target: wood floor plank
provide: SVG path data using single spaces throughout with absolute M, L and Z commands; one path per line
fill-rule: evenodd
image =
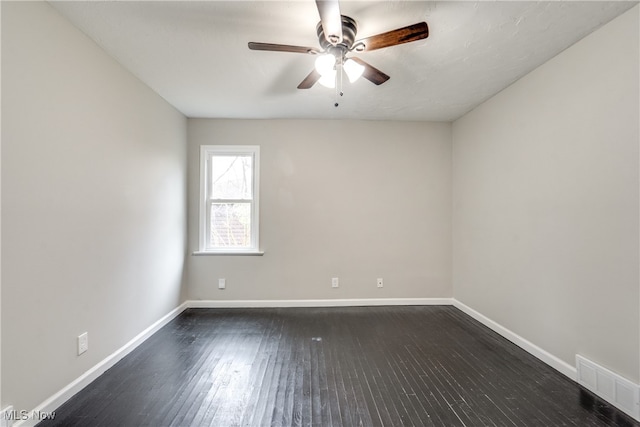
M 284 390 L 281 406 L 281 411 L 274 407 L 274 425 L 286 427 L 294 424 L 293 419 L 296 377 L 299 373 L 298 368 L 293 361 L 295 357 L 294 349 L 290 347 L 289 350 L 289 357 L 286 364 L 287 368 L 283 370 L 284 375 L 281 385 L 281 389 Z M 281 415 L 279 418 L 275 418 L 276 411 L 280 411 Z
M 345 426 L 365 426 L 374 425 L 370 412 L 367 409 L 363 396 L 362 386 L 356 374 L 353 354 L 348 337 L 350 334 L 342 332 L 335 335 L 333 352 L 339 374 L 340 381 L 343 385 L 344 389 L 344 399 L 342 399 L 343 404 L 341 411 L 343 422 Z
M 636 427 L 640 424 L 460 311 L 450 306 L 380 307 L 237 309 L 188 309 L 59 408 L 54 419 L 41 422 L 38 426 L 154 426 L 245 426 L 249 427 L 276 426 L 368 427 L 387 426 L 609 426 Z
M 283 421 L 285 412 L 287 407 L 286 395 L 287 389 L 290 385 L 288 378 L 290 373 L 289 368 L 291 364 L 291 347 L 287 344 L 278 349 L 277 366 L 277 373 L 274 373 L 274 380 L 275 388 L 273 392 L 272 406 L 265 411 L 265 422 L 271 421 L 270 425 L 274 427 L 285 426 Z M 282 340 L 284 345 L 284 340 Z

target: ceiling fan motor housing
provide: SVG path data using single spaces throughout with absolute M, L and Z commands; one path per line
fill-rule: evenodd
M 328 51 L 337 48 L 341 50 L 343 54 L 351 50 L 354 42 L 357 31 L 357 25 L 355 20 L 345 15 L 341 15 L 342 29 L 342 41 L 335 46 L 326 39 L 322 25 L 322 22 L 318 22 L 316 30 L 319 39 L 319 43 L 323 50 Z

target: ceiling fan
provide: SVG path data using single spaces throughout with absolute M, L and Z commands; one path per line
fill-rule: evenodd
M 309 89 L 317 82 L 328 87 L 334 87 L 338 76 L 342 77 L 342 69 L 352 83 L 361 76 L 377 85 L 385 82 L 391 77 L 359 58 L 348 56 L 352 51 L 363 52 L 384 48 L 427 38 L 429 34 L 427 22 L 421 22 L 394 30 L 365 38 L 356 40 L 357 25 L 355 20 L 340 13 L 339 0 L 315 0 L 321 20 L 316 27 L 320 48 L 268 43 L 248 42 L 249 49 L 254 50 L 301 53 L 306 54 L 317 55 L 315 68 L 296 88 L 301 89 Z

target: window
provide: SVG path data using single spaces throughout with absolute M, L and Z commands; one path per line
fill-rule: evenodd
M 204 253 L 259 253 L 258 233 L 259 157 L 259 146 L 235 146 L 209 145 L 201 147 L 200 251 Z

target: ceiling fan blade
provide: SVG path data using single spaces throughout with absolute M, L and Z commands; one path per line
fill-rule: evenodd
M 296 87 L 299 89 L 308 89 L 312 87 L 321 77 L 321 74 L 314 69 L 313 69 L 311 73 Z
M 385 82 L 391 78 L 387 75 L 359 58 L 355 57 L 351 57 L 352 60 L 365 67 L 362 77 L 363 77 L 375 84 L 379 85 Z
M 357 51 L 369 51 L 373 50 L 397 45 L 427 38 L 429 34 L 428 26 L 426 22 L 422 22 L 387 32 L 376 35 L 363 39 L 357 41 L 354 45 Z M 358 48 L 360 44 L 362 44 L 363 48 Z
M 326 39 L 330 44 L 335 45 L 341 42 L 343 38 L 342 29 L 342 19 L 339 6 L 339 0 L 316 0 L 316 3 L 320 17 L 323 31 Z
M 270 51 L 287 52 L 299 53 L 310 54 L 317 54 L 321 52 L 318 49 L 311 47 L 296 46 L 279 44 L 267 43 L 253 42 L 249 42 L 248 45 L 249 49 L 254 50 Z

